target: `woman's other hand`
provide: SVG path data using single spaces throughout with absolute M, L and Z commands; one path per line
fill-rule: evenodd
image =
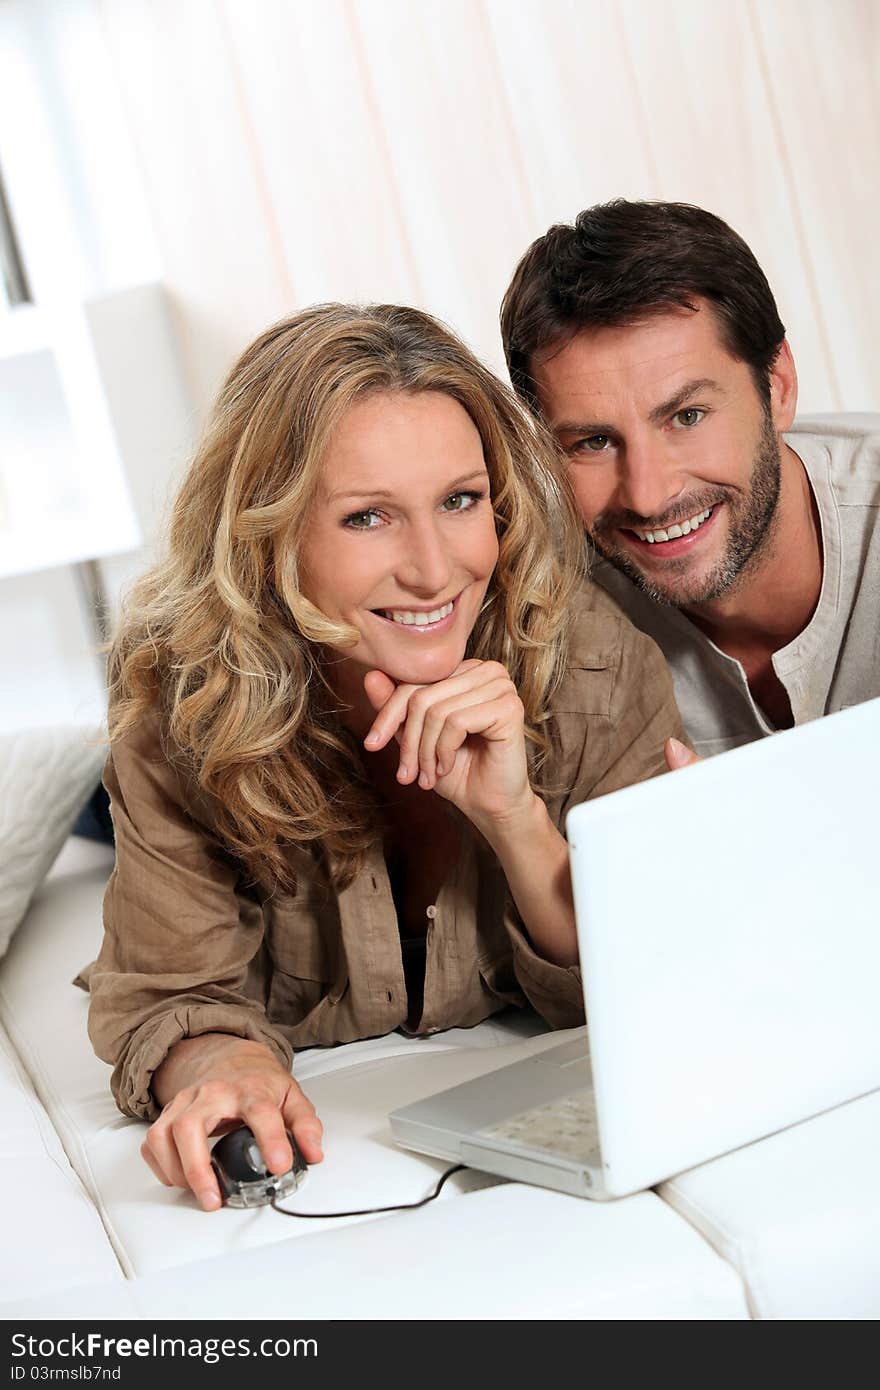
M 433 790 L 452 803 L 478 827 L 529 815 L 535 799 L 529 780 L 523 729 L 525 712 L 515 687 L 502 664 L 467 659 L 447 678 L 430 685 L 396 684 L 378 669 L 367 673 L 363 685 L 377 715 L 364 741 L 367 752 L 377 752 L 396 737 L 400 750 L 397 778 L 402 785 L 417 782 L 423 790 Z
M 163 1112 L 150 1128 L 141 1149 L 142 1156 L 162 1184 L 190 1188 L 204 1210 L 215 1210 L 223 1204 L 210 1160 L 209 1136 L 228 1131 L 239 1122 L 250 1126 L 268 1168 L 277 1175 L 289 1170 L 294 1159 L 284 1130 L 290 1130 L 307 1164 L 319 1162 L 323 1156 L 321 1146 L 322 1126 L 313 1107 L 296 1082 L 264 1045 L 223 1034 L 207 1034 L 178 1042 L 153 1075 L 152 1091 Z

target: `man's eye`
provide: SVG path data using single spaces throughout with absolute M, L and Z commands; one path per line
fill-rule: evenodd
M 479 492 L 461 492 L 454 493 L 447 497 L 442 505 L 445 510 L 450 511 L 461 511 L 469 509 L 477 503 L 482 498 L 484 494 Z
M 589 451 L 597 453 L 605 451 L 608 447 L 610 443 L 610 437 L 605 434 L 595 434 L 595 435 L 579 439 L 570 446 L 569 452 L 574 453 Z
M 703 409 L 692 407 L 682 409 L 672 418 L 679 428 L 691 428 L 698 423 L 704 416 L 706 412 Z
M 382 522 L 378 512 L 373 509 L 354 513 L 344 518 L 343 525 L 351 529 L 374 529 Z

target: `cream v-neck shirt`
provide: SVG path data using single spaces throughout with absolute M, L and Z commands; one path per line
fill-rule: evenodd
M 810 622 L 794 640 L 773 655 L 773 667 L 787 693 L 796 725 L 880 695 L 880 414 L 851 414 L 802 417 L 784 437 L 804 466 L 817 504 L 823 548 L 823 578 L 819 601 Z M 618 602 L 634 624 L 658 643 L 671 668 L 677 701 L 688 736 L 698 754 L 707 757 L 776 731 L 753 698 L 741 662 L 724 654 L 680 610 L 653 602 L 605 560 L 596 560 L 592 576 Z

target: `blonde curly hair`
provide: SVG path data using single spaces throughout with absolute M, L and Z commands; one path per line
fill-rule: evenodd
M 545 725 L 549 700 L 566 668 L 570 600 L 583 572 L 583 538 L 554 443 L 514 396 L 445 326 L 423 312 L 403 307 L 323 304 L 269 327 L 243 354 L 225 382 L 191 467 L 174 503 L 165 557 L 130 590 L 110 653 L 110 741 L 120 741 L 147 712 L 159 712 L 166 752 L 210 799 L 219 836 L 259 883 L 295 887 L 291 845 L 317 853 L 340 888 L 353 880 L 379 830 L 377 804 L 325 673 L 326 649 L 355 645 L 357 633 L 328 619 L 302 595 L 298 579 L 299 551 L 332 431 L 354 402 L 376 392 L 444 392 L 464 407 L 482 438 L 499 544 L 499 558 L 466 654 L 505 665 L 524 703 L 531 772 L 538 779 L 550 747 Z

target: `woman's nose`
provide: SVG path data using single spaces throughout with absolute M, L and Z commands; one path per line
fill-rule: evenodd
M 423 592 L 427 596 L 440 595 L 448 586 L 452 571 L 452 564 L 445 541 L 434 522 L 411 527 L 403 540 L 403 552 L 398 569 L 398 580 L 413 591 Z

